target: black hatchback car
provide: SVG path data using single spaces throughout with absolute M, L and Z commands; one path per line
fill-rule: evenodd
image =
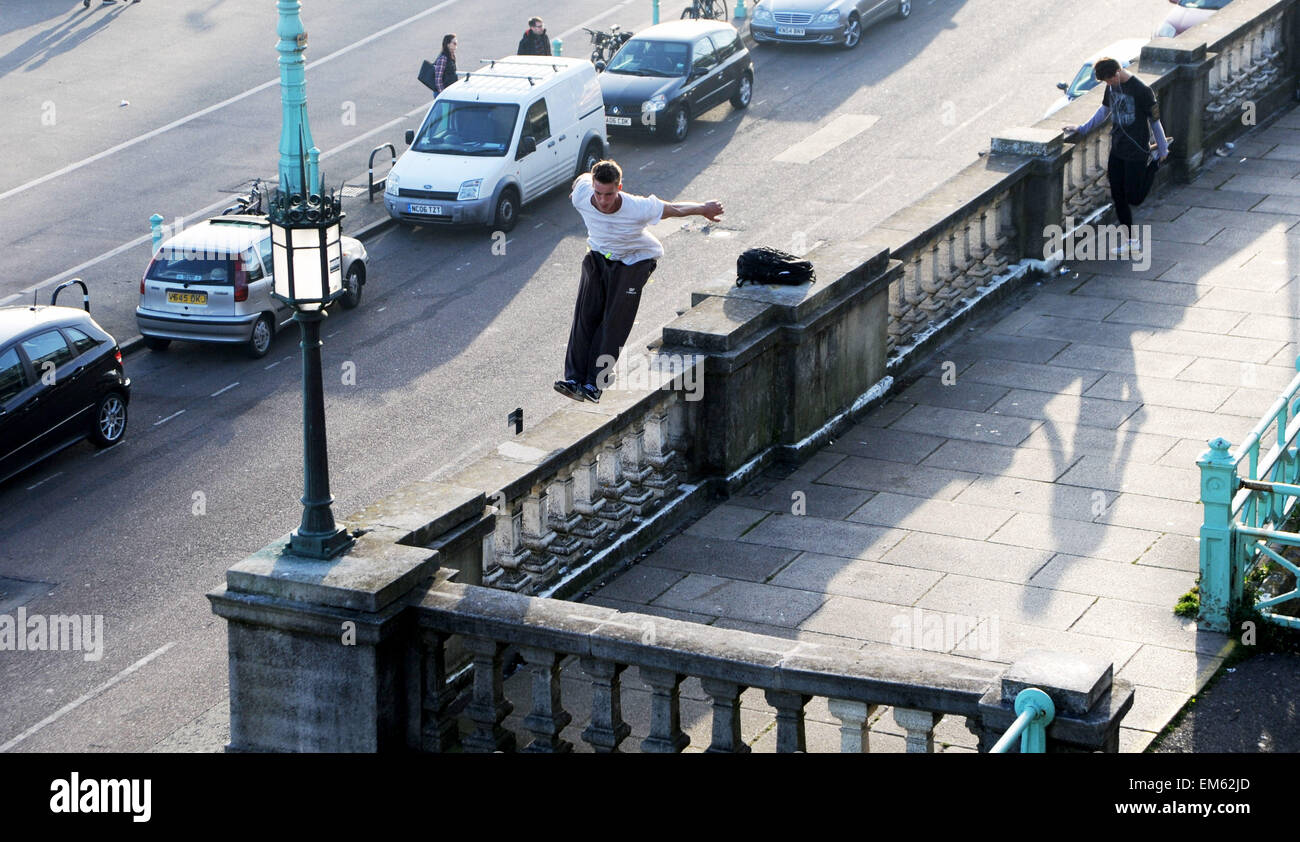
M 88 312 L 65 306 L 35 306 L 27 307 L 0 307 L 0 483 L 72 444 L 87 438 L 99 448 L 119 443 L 125 431 L 131 382 L 124 374 L 121 352 L 115 340 L 92 319 Z
M 687 19 L 653 26 L 638 33 L 619 50 L 599 77 L 604 100 L 607 127 L 611 132 L 626 131 L 650 132 L 674 143 L 686 140 L 691 119 L 729 100 L 738 109 L 747 107 L 752 99 L 754 74 L 752 60 L 735 27 L 724 21 Z

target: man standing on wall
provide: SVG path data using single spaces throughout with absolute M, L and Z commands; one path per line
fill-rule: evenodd
M 597 385 L 600 368 L 612 367 L 631 331 L 639 305 L 642 290 L 664 252 L 662 245 L 646 228 L 660 219 L 700 215 L 714 222 L 724 211 L 720 202 L 665 202 L 654 196 L 639 196 L 621 192 L 622 169 L 612 160 L 601 161 L 574 182 L 571 199 L 587 226 L 589 251 L 585 257 L 565 361 L 565 379 L 554 383 L 555 390 L 574 400 L 597 402 L 602 394 Z
M 1107 85 L 1101 106 L 1088 122 L 1078 127 L 1066 126 L 1064 131 L 1082 136 L 1103 124 L 1109 116 L 1111 123 L 1111 142 L 1107 169 L 1112 198 L 1122 235 L 1127 241 L 1128 250 L 1122 245 L 1118 251 L 1137 250 L 1141 245 L 1134 236 L 1132 207 L 1142 204 L 1152 186 L 1159 164 L 1164 162 L 1168 154 L 1168 141 L 1160 122 L 1159 108 L 1154 94 L 1150 88 L 1126 70 L 1114 58 L 1103 58 L 1095 64 L 1095 77 Z M 1155 150 L 1150 149 L 1152 136 L 1155 142 Z

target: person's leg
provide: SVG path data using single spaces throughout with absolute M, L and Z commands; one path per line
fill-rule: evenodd
M 1112 153 L 1108 159 L 1107 171 L 1113 204 L 1120 228 L 1121 242 L 1127 242 L 1132 221 L 1132 213 L 1127 200 L 1126 175 L 1125 161 Z
M 581 281 L 575 305 L 574 314 L 565 360 L 565 378 L 580 385 L 586 382 L 589 361 L 606 307 L 606 282 L 605 259 L 589 251 L 582 263 Z
M 632 329 L 639 306 L 642 290 L 657 265 L 656 260 L 642 260 L 630 266 L 612 261 L 606 295 L 604 315 L 599 330 L 591 345 L 586 378 L 582 383 L 597 385 L 597 379 L 603 369 L 613 364 L 610 360 L 616 360 Z M 606 358 L 602 367 L 602 357 Z

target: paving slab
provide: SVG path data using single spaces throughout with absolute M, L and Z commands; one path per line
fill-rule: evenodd
M 821 607 L 826 599 L 822 594 L 700 574 L 687 574 L 655 599 L 652 604 L 680 611 L 758 622 L 776 626 L 812 628 L 800 624 Z
M 911 533 L 881 557 L 881 563 L 911 568 L 960 573 L 968 576 L 1022 583 L 1026 583 L 1054 555 L 1054 551 L 1024 547 L 1016 547 L 984 541 L 925 533 Z
M 925 532 L 984 540 L 998 530 L 1014 513 L 1001 508 L 955 503 L 945 500 L 938 500 L 881 492 L 848 517 L 848 521 L 906 529 L 913 532 Z
M 912 605 L 942 578 L 943 572 L 856 559 L 806 552 L 801 554 L 770 579 L 771 584 L 801 590 L 846 596 L 906 606 Z
M 798 511 L 813 516 L 836 519 L 843 519 L 858 508 L 875 493 L 823 484 L 805 479 L 785 480 L 774 483 L 770 480 L 757 480 L 746 489 L 733 496 L 730 501 L 736 505 L 779 512 L 794 513 Z
M 1063 553 L 1057 555 L 1031 578 L 1029 585 L 1056 590 L 1125 599 L 1166 607 L 1176 603 L 1179 597 L 1186 592 L 1193 583 L 1185 572 L 1077 556 Z
M 1030 547 L 1060 553 L 1072 553 L 1121 562 L 1133 562 L 1154 543 L 1159 534 L 1153 531 L 1086 522 L 1068 518 L 1021 512 L 1016 514 L 988 540 L 993 543 L 1009 544 L 1019 547 Z
M 1199 529 L 1188 533 L 1181 534 L 1165 533 L 1137 560 L 1137 564 L 1185 571 L 1193 573 L 1199 572 Z
M 845 455 L 918 464 L 947 441 L 944 437 L 879 427 L 861 423 L 846 432 L 827 446 L 826 451 Z
M 761 582 L 766 581 L 795 558 L 797 551 L 683 534 L 674 538 L 654 553 L 641 567 L 652 568 L 657 567 L 687 573 L 703 573 L 730 578 Z
M 937 407 L 943 407 L 981 412 L 986 411 L 1010 391 L 1005 387 L 986 384 L 967 378 L 961 378 L 951 383 L 946 383 L 939 377 L 923 377 L 903 391 L 901 397 L 916 404 Z
M 995 617 L 1001 622 L 1014 622 L 1045 627 L 1062 631 L 1069 629 L 1094 602 L 1094 597 L 1006 582 L 949 574 L 919 601 L 918 607 L 971 618 L 988 619 Z
M 1206 411 L 1214 411 L 1224 404 L 1237 390 L 1230 386 L 1203 384 L 1196 387 L 1189 387 L 1188 383 L 1174 379 L 1112 372 L 1106 375 L 1085 393 L 1085 397 L 1095 397 L 1136 402 L 1140 404 L 1165 406 Z
M 1014 445 L 1024 440 L 1041 423 L 1032 420 L 1015 418 L 994 414 L 925 406 L 918 406 L 891 426 L 895 429 L 932 434 L 943 432 L 947 437 Z
M 892 491 L 914 495 L 950 499 L 960 493 L 977 476 L 971 472 L 910 465 L 901 462 L 859 457 L 845 457 L 840 463 L 820 477 L 819 481 L 825 484 L 878 491 Z M 918 407 L 917 412 L 930 408 Z M 979 416 L 983 418 L 995 418 L 992 416 Z M 956 412 L 951 409 L 940 412 Z
M 999 475 L 1032 479 L 1050 482 L 1056 479 L 1073 464 L 1074 459 L 1061 459 L 1058 455 L 1046 450 L 1032 448 L 1027 442 L 1043 433 L 1041 428 L 1019 447 L 1012 447 L 973 441 L 949 440 L 924 460 L 923 465 L 954 470 L 976 471 L 984 475 Z
M 754 530 L 739 538 L 741 542 L 788 549 L 817 552 L 849 558 L 877 559 L 907 534 L 902 530 L 814 517 L 774 513 Z

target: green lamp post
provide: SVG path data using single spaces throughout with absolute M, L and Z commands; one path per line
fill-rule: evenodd
M 289 548 L 295 555 L 320 559 L 334 558 L 353 544 L 353 537 L 334 521 L 329 483 L 326 430 L 323 393 L 320 328 L 328 304 L 342 294 L 341 198 L 321 191 L 317 149 L 312 146 L 306 111 L 304 51 L 307 37 L 301 21 L 299 0 L 277 0 L 283 122 L 280 146 L 279 185 L 270 201 L 268 215 L 271 225 L 275 296 L 293 308 L 300 327 L 303 370 L 304 490 L 301 500 L 304 508 L 300 526 L 292 533 Z

